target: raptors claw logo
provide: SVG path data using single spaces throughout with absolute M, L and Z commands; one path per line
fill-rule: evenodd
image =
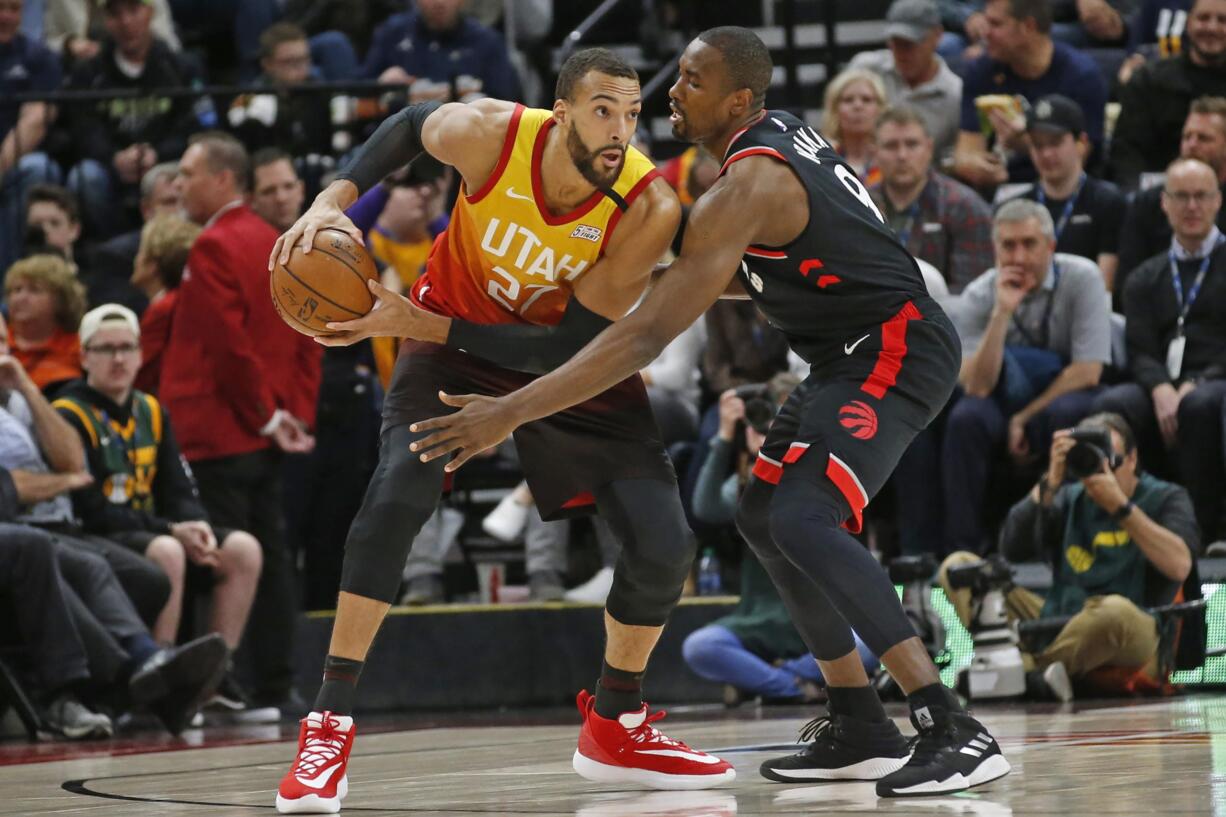
M 839 411 L 840 423 L 855 439 L 867 440 L 876 435 L 878 424 L 876 412 L 870 405 L 858 400 L 853 400 L 843 405 Z

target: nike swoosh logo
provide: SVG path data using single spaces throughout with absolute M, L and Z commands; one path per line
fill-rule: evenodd
M 301 776 L 296 776 L 296 779 L 303 785 L 309 788 L 318 790 L 323 788 L 329 782 L 336 772 L 341 767 L 341 763 L 337 763 L 315 778 L 313 779 L 308 779 Z
M 513 187 L 508 187 L 505 192 L 508 197 L 528 201 L 533 201 L 532 197 L 516 193 Z
M 851 355 L 858 346 L 858 345 L 871 336 L 867 334 L 853 343 L 844 345 L 844 351 L 846 355 Z
M 640 750 L 635 753 L 679 758 L 707 765 L 714 765 L 721 762 L 719 758 L 710 755 L 693 753 L 677 750 Z

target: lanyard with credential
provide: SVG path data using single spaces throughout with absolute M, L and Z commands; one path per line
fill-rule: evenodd
M 1192 306 L 1196 300 L 1210 265 L 1213 254 L 1220 245 L 1226 240 L 1226 236 L 1220 236 L 1213 248 L 1202 259 L 1196 276 L 1188 292 L 1185 300 L 1182 283 L 1174 250 L 1168 251 L 1172 283 L 1174 288 L 1177 306 L 1180 310 L 1177 320 L 1177 337 L 1182 337 L 1186 318 Z
M 1080 177 L 1077 188 L 1074 193 L 1066 202 L 1062 213 L 1055 226 L 1055 237 L 1058 242 L 1065 228 L 1071 219 L 1074 209 L 1087 178 L 1087 174 L 1083 172 Z M 1036 183 L 1037 202 L 1046 208 L 1046 196 L 1041 183 Z
M 919 216 L 919 208 L 918 199 L 909 206 L 905 212 L 906 220 L 898 232 L 897 236 L 900 242 L 904 247 L 908 246 L 909 237 L 916 221 Z
M 1041 341 L 1037 342 L 1035 337 L 1023 326 L 1015 310 L 1013 317 L 1013 323 L 1018 332 L 1022 334 L 1026 341 L 1036 348 L 1047 349 L 1050 341 L 1050 320 L 1053 309 L 1060 276 L 1060 270 L 1057 264 L 1053 263 L 1051 271 L 1052 279 L 1052 285 L 1044 311 L 1040 331 L 1042 332 Z

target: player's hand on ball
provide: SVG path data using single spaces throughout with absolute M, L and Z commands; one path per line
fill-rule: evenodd
M 509 436 L 518 425 L 510 416 L 499 398 L 477 395 L 449 395 L 440 391 L 440 399 L 446 405 L 461 408 L 456 413 L 412 424 L 409 429 L 414 432 L 432 432 L 410 445 L 410 450 L 419 453 L 422 462 L 428 462 L 455 451 L 459 453 L 444 467 L 447 472 L 454 472 L 473 456 L 497 445 Z
M 315 233 L 326 228 L 337 229 L 347 234 L 360 245 L 365 246 L 362 233 L 325 190 L 318 195 L 309 209 L 283 234 L 277 240 L 269 257 L 268 268 L 270 272 L 277 264 L 286 265 L 293 249 L 296 245 L 305 253 L 309 253 L 313 245 Z
M 333 334 L 319 336 L 315 338 L 318 343 L 327 346 L 347 346 L 367 338 L 385 336 L 407 338 L 445 344 L 450 325 L 450 319 L 431 313 L 416 306 L 407 298 L 391 290 L 372 278 L 367 285 L 377 301 L 371 311 L 363 317 L 344 322 L 329 322 L 326 326 Z

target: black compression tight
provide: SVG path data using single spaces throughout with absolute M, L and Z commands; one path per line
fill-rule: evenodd
M 598 509 L 623 545 L 607 607 L 614 619 L 627 625 L 662 626 L 679 597 L 694 555 L 694 539 L 686 524 L 675 483 L 656 479 L 626 479 L 612 482 L 594 491 Z M 438 504 L 444 477 L 445 458 L 422 464 L 417 454 L 409 451 L 410 442 L 423 435 L 410 432 L 407 424 L 383 430 L 379 462 L 347 538 L 340 590 L 391 604 L 394 600 L 411 543 Z
M 854 650 L 853 629 L 878 656 L 915 633 L 902 608 L 892 583 L 865 547 L 840 526 L 848 511 L 835 487 L 814 466 L 822 465 L 817 456 L 808 456 L 788 466 L 778 487 L 753 477 L 743 494 L 737 516 L 737 525 L 774 582 L 800 634 L 816 658 L 833 661 Z

